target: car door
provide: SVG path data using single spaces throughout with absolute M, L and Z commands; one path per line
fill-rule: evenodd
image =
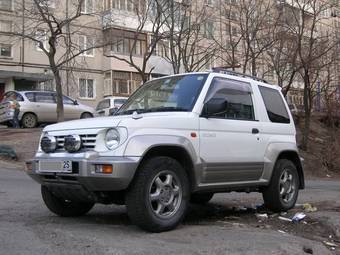
M 34 103 L 34 111 L 38 117 L 40 123 L 41 122 L 56 122 L 57 120 L 56 104 L 54 94 L 50 92 L 34 92 L 35 96 Z
M 64 116 L 65 120 L 68 120 L 79 119 L 81 114 L 79 107 L 79 105 L 75 103 L 72 99 L 66 96 L 63 96 L 64 112 Z
M 101 101 L 100 101 L 97 106 L 96 111 L 99 116 L 108 116 L 109 114 L 109 112 L 111 104 L 111 99 L 105 99 Z
M 212 82 L 206 97 L 205 102 L 215 99 L 219 100 L 221 99 L 225 100 L 225 107 L 223 111 L 210 116 L 200 117 L 200 156 L 203 162 L 203 169 L 201 179 L 201 183 L 225 183 L 249 181 L 259 180 L 263 172 L 264 162 L 265 144 L 261 142 L 261 126 L 255 115 L 254 98 L 251 85 L 248 83 L 219 77 L 215 77 Z

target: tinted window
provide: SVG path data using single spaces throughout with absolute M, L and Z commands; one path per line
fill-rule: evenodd
M 206 102 L 213 98 L 224 99 L 226 100 L 226 110 L 218 114 L 214 116 L 216 117 L 228 119 L 247 120 L 255 120 L 252 98 L 251 93 L 251 88 L 249 84 L 243 82 L 225 79 L 223 78 L 214 78 L 214 79 L 208 92 L 207 97 L 205 101 Z
M 69 98 L 65 96 L 63 96 L 63 104 L 66 105 L 64 104 L 70 105 L 74 105 L 74 101 Z
M 54 96 L 52 93 L 35 93 L 35 102 L 44 103 L 55 103 Z
M 107 100 L 104 100 L 98 103 L 98 105 L 96 109 L 97 110 L 101 110 L 107 108 L 111 107 L 110 106 L 110 99 L 105 99 Z
M 277 90 L 265 87 L 259 86 L 260 91 L 262 95 L 270 121 L 277 123 L 290 123 L 290 121 L 289 116 L 282 97 L 279 92 Z

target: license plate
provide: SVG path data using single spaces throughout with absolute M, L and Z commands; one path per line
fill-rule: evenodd
M 52 162 L 51 161 L 41 162 L 40 160 L 39 165 L 39 172 L 45 172 L 64 173 L 72 173 L 72 161 L 68 160 L 64 160 L 66 161 Z

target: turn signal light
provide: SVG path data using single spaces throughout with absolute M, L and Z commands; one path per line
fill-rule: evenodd
M 113 166 L 111 165 L 95 165 L 95 172 L 97 173 L 108 174 L 112 174 L 113 170 Z

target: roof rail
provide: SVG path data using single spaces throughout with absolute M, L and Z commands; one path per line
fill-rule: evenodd
M 254 80 L 266 83 L 269 83 L 266 80 L 258 77 L 242 73 L 226 69 L 227 68 L 219 67 L 213 67 L 212 70 L 212 72 L 214 72 L 226 74 L 240 77 L 249 78 L 250 78 Z

